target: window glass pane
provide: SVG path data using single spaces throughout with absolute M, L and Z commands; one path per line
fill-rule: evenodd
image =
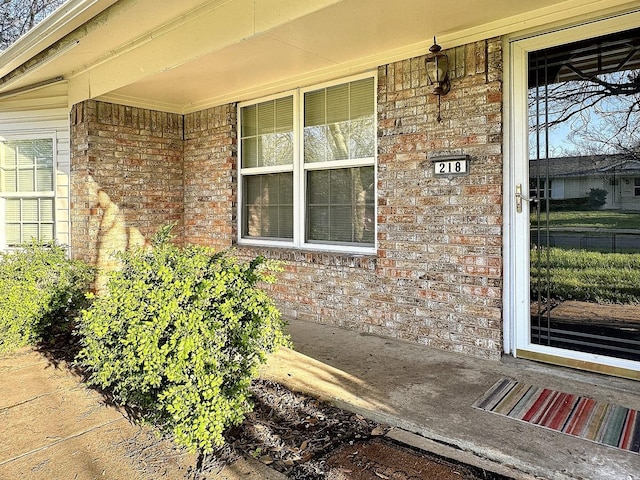
M 244 177 L 244 195 L 245 201 L 243 207 L 243 236 L 248 237 L 293 239 L 293 173 L 282 173 L 280 174 L 256 175 Z
M 20 224 L 7 224 L 5 229 L 6 233 L 6 239 L 7 245 L 12 246 L 18 245 L 22 243 L 21 241 L 20 228 Z
M 307 235 L 309 241 L 327 241 L 331 240 L 330 234 L 329 223 L 330 218 L 329 213 L 329 207 L 324 205 L 309 205 L 307 212 L 307 226 L 308 230 Z
M 293 96 L 287 97 L 242 108 L 241 113 L 242 119 L 241 128 L 242 168 L 250 168 L 267 166 L 288 165 L 293 162 Z
M 375 210 L 374 199 L 374 167 L 369 167 L 354 168 L 307 172 L 307 238 L 308 242 L 321 241 L 326 241 L 338 243 L 354 243 L 362 245 L 374 245 L 374 214 Z
M 293 135 L 291 131 L 290 133 L 276 133 L 259 137 L 259 148 L 258 152 L 259 166 L 270 166 L 291 164 L 293 160 Z
M 292 132 L 293 128 L 293 96 L 277 99 L 275 102 L 275 132 Z
M 327 158 L 328 141 L 327 128 L 324 124 L 319 126 L 306 127 L 304 130 L 304 159 L 305 163 L 325 162 Z
M 54 228 L 53 224 L 41 224 L 40 227 L 40 240 L 43 241 L 50 241 L 54 239 Z
M 328 206 L 330 197 L 329 193 L 330 191 L 329 184 L 330 174 L 330 170 L 321 170 L 310 173 L 307 177 L 308 187 L 307 186 L 308 203 L 317 206 L 323 205 Z
M 292 204 L 293 194 L 293 175 L 289 173 L 287 174 L 278 175 L 279 183 L 279 194 L 278 201 L 280 205 L 287 205 Z
M 20 199 L 6 199 L 5 208 L 6 221 L 10 223 L 15 223 L 20 221 Z
M 46 165 L 47 167 L 52 168 L 53 164 L 53 143 L 52 139 L 39 139 L 35 140 L 27 141 L 32 143 L 34 147 L 34 156 L 38 159 L 37 162 L 42 165 Z
M 350 98 L 350 114 L 349 118 L 352 120 L 364 117 L 371 117 L 375 113 L 374 82 L 373 78 L 369 78 L 351 83 Z
M 40 204 L 39 221 L 44 223 L 53 222 L 54 218 L 53 212 L 54 210 L 54 199 L 46 199 L 42 198 L 44 199 L 40 199 Z
M 258 167 L 258 154 L 257 137 L 251 137 L 249 138 L 242 139 L 242 167 L 245 168 Z
M 346 121 L 346 122 L 335 123 L 329 124 L 327 128 L 328 134 L 327 138 L 330 149 L 328 153 L 328 160 L 344 160 L 350 158 L 349 145 L 348 146 L 350 135 L 350 122 Z
M 33 192 L 37 190 L 35 188 L 34 173 L 33 169 L 21 169 L 17 171 L 18 177 L 18 192 Z
M 22 234 L 21 243 L 39 239 L 39 227 L 37 223 L 33 224 L 22 224 Z
M 362 80 L 311 92 L 305 94 L 304 158 L 306 163 L 375 157 L 375 101 L 374 82 L 372 78 Z
M 257 127 L 258 135 L 261 135 L 273 133 L 275 130 L 275 102 L 265 102 L 257 105 Z
M 17 165 L 20 167 L 29 167 L 33 166 L 35 159 L 35 144 L 31 142 L 25 141 L 17 142 Z
M 5 168 L 16 167 L 16 147 L 15 142 L 2 142 L 1 144 L 2 148 L 2 152 L 3 164 Z
M 243 136 L 248 137 L 257 135 L 257 105 L 250 105 L 252 106 L 243 107 L 241 111 L 242 122 L 241 127 Z
M 375 125 L 373 116 L 363 117 L 356 120 L 352 120 L 351 125 L 351 134 L 349 138 L 349 149 L 352 156 L 351 158 L 367 158 L 375 156 Z
M 305 93 L 304 97 L 305 127 L 319 125 L 323 125 L 326 123 L 325 110 L 325 89 Z
M 352 212 L 350 206 L 338 205 L 330 207 L 330 213 L 329 217 L 330 221 L 330 231 L 332 234 L 331 240 L 337 242 L 352 242 Z
M 37 222 L 39 217 L 38 214 L 38 199 L 22 199 L 21 220 L 24 222 Z
M 17 192 L 17 187 L 16 183 L 17 181 L 16 170 L 5 170 L 4 173 L 3 191 L 8 192 Z
M 326 121 L 328 124 L 348 121 L 350 119 L 349 112 L 349 83 L 332 87 L 326 89 L 327 117 Z
M 40 192 L 51 191 L 53 190 L 53 168 L 47 169 L 38 169 L 36 173 L 36 183 L 35 190 Z

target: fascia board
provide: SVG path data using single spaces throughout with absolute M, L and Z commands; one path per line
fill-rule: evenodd
M 28 32 L 21 37 L 17 41 L 4 51 L 0 53 L 0 78 L 5 76 L 49 47 L 118 1 L 116 0 L 69 0 L 58 9 Z

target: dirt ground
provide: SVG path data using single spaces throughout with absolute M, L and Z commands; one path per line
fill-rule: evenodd
M 491 478 L 486 476 L 477 476 L 480 472 L 476 469 L 423 453 L 418 453 L 408 448 L 402 447 L 378 437 L 371 441 L 342 447 L 330 454 L 326 461 L 328 469 L 327 478 L 333 480 L 377 480 L 381 479 L 396 480 L 411 480 L 418 479 L 441 480 L 475 480 L 479 478 Z

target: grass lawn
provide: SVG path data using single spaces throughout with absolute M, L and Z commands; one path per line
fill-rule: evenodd
M 550 285 L 551 297 L 556 299 L 588 301 L 602 303 L 640 304 L 640 253 L 603 253 L 590 251 L 555 248 L 531 249 L 531 288 L 534 295 L 540 290 L 544 297 L 548 282 Z M 546 268 L 538 269 L 535 267 L 539 255 L 542 265 L 549 265 L 549 276 L 547 279 Z
M 606 210 L 602 211 L 564 211 L 550 212 L 549 225 L 551 228 L 558 227 L 566 227 L 577 228 L 582 227 L 612 229 L 640 229 L 640 212 L 630 211 L 613 211 Z M 532 226 L 537 218 L 532 214 L 531 218 Z M 544 214 L 541 214 L 541 220 L 544 220 Z

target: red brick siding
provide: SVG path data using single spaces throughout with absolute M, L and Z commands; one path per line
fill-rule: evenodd
M 395 315 L 387 328 L 413 341 L 482 357 L 497 358 L 501 350 L 502 328 L 502 121 L 501 40 L 493 39 L 464 46 L 447 52 L 452 60 L 451 92 L 442 98 L 442 123 L 435 122 L 437 100 L 426 83 L 423 57 L 395 63 L 379 69 L 378 88 L 379 130 L 378 185 L 378 272 L 385 278 L 398 278 L 409 290 L 409 297 L 416 300 L 415 306 L 405 313 Z M 470 175 L 450 178 L 435 177 L 428 156 L 432 153 L 468 154 L 470 158 Z
M 185 116 L 184 199 L 184 240 L 189 243 L 212 246 L 219 249 L 229 248 L 236 239 L 236 224 L 235 220 L 236 202 L 236 105 L 225 105 Z
M 322 322 L 393 337 L 484 358 L 499 359 L 502 347 L 502 122 L 501 40 L 494 39 L 464 46 L 447 52 L 451 57 L 452 90 L 442 101 L 442 123 L 436 122 L 436 100 L 427 84 L 423 57 L 398 62 L 378 68 L 378 250 L 376 256 L 363 257 L 269 249 L 241 248 L 240 255 L 248 257 L 259 254 L 283 261 L 285 270 L 270 290 L 286 317 Z M 430 153 L 469 154 L 470 172 L 469 176 L 449 178 L 434 177 L 432 163 L 427 159 Z
M 423 56 L 379 67 L 378 72 L 378 250 L 374 256 L 355 256 L 284 249 L 237 247 L 241 259 L 260 255 L 281 260 L 285 269 L 277 284 L 268 287 L 286 317 L 333 324 L 485 358 L 499 359 L 502 341 L 502 52 L 500 39 L 490 39 L 449 50 L 452 91 L 442 99 L 442 123 L 436 122 L 436 100 L 427 84 Z M 236 105 L 226 105 L 180 117 L 90 102 L 74 107 L 72 122 L 73 153 L 72 170 L 74 253 L 81 258 L 91 259 L 100 218 L 95 205 L 96 187 L 104 188 L 123 211 L 127 221 L 146 235 L 169 219 L 182 219 L 181 239 L 185 242 L 208 245 L 221 249 L 235 245 L 237 208 Z M 450 178 L 435 177 L 429 153 L 453 153 L 470 155 L 470 175 Z
M 110 242 L 108 248 L 116 249 L 151 237 L 161 225 L 177 222 L 174 233 L 182 238 L 183 204 L 183 117 L 178 115 L 88 100 L 73 107 L 71 114 L 71 192 L 72 248 L 73 256 L 96 264 L 99 254 L 99 247 L 106 244 L 104 232 L 106 228 L 119 229 L 118 238 Z

